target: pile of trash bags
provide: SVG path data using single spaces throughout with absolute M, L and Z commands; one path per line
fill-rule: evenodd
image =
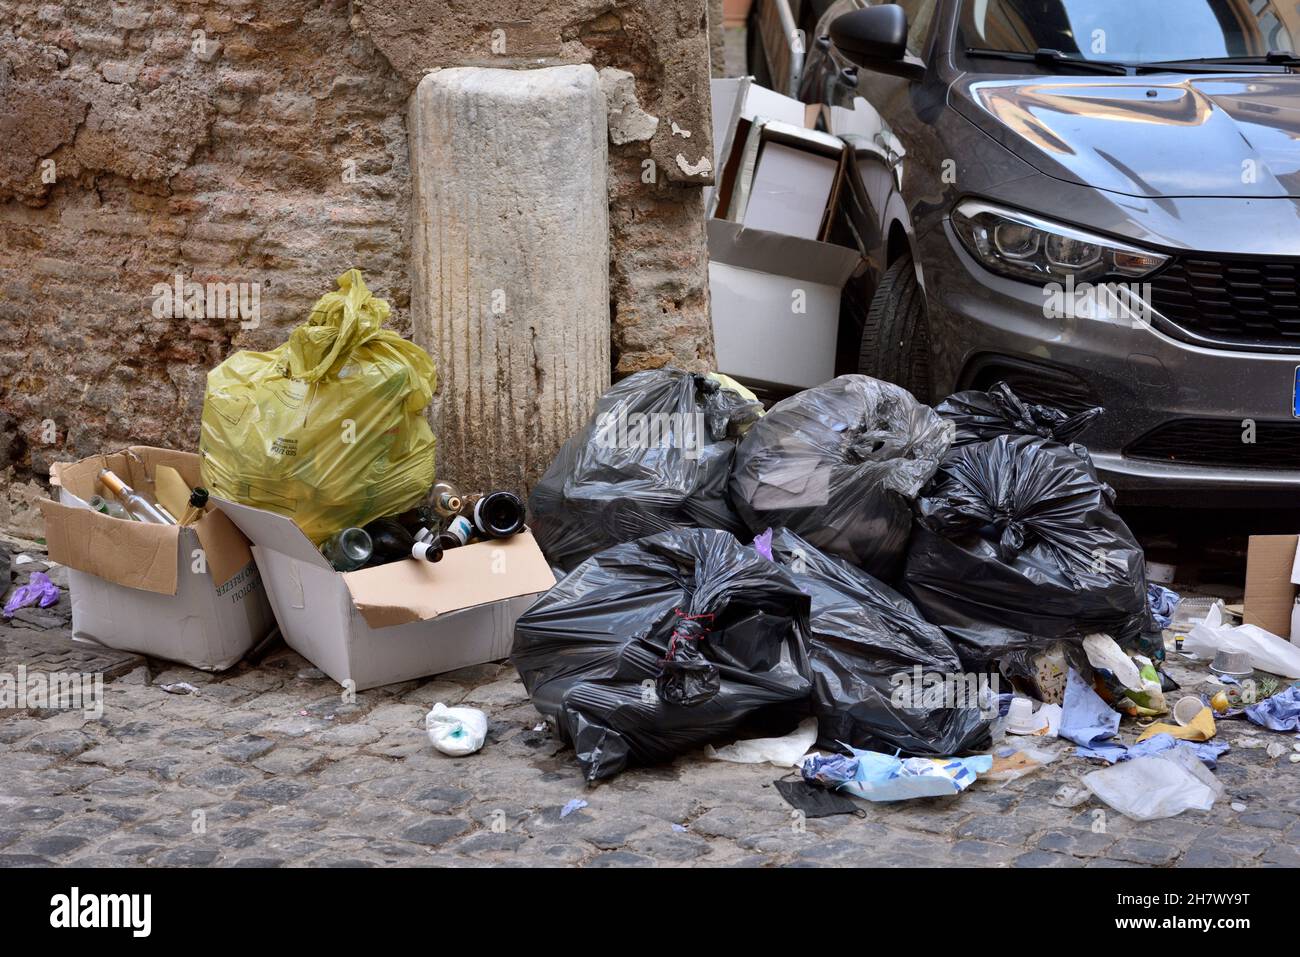
M 972 390 L 955 393 L 936 405 L 935 413 L 954 423 L 957 429 L 953 445 L 960 446 L 1005 435 L 1030 435 L 1065 443 L 1071 443 L 1103 414 L 1103 408 L 1095 407 L 1070 415 L 1056 408 L 1027 402 L 1014 394 L 1006 382 L 998 382 L 987 392 Z
M 843 558 L 874 575 L 888 579 L 894 577 L 904 555 L 912 522 L 910 501 L 934 474 L 952 442 L 953 427 L 899 386 L 858 375 L 846 375 L 777 403 L 746 435 L 737 452 L 730 487 L 735 507 L 752 535 L 772 526 L 789 528 L 820 549 Z
M 941 631 L 920 619 L 905 599 L 863 571 L 824 553 L 785 529 L 745 546 L 727 531 L 682 528 L 611 548 L 584 562 L 531 607 L 517 622 L 512 659 L 537 709 L 554 721 L 562 739 L 573 745 L 585 776 L 592 781 L 616 774 L 630 764 L 650 764 L 742 733 L 787 732 L 810 711 L 818 720 L 818 740 L 824 746 L 880 747 L 936 756 L 986 747 L 989 743 L 990 703 L 971 700 L 968 707 L 952 708 L 922 700 L 926 675 L 946 676 L 961 669 L 957 652 Z M 897 674 L 915 682 L 916 698 L 898 698 Z
M 1134 642 L 1149 624 L 1144 552 L 1114 508 L 1113 493 L 1098 477 L 1087 454 L 1057 442 L 1031 436 L 1006 434 L 956 448 L 945 460 L 931 484 L 916 501 L 916 519 L 908 549 L 901 588 L 928 622 L 941 626 L 956 642 L 966 665 L 984 668 L 1007 654 L 1097 632 L 1109 634 L 1121 644 Z
M 586 779 L 593 781 L 615 775 L 631 763 L 654 764 L 714 741 L 734 737 L 743 729 L 789 731 L 811 690 L 807 652 L 810 600 L 786 572 L 725 530 L 680 528 L 612 547 L 587 560 L 545 594 L 518 620 L 511 658 L 538 710 L 554 721 L 562 739 L 573 745 Z
M 924 692 L 963 670 L 956 648 L 940 629 L 922 619 L 908 600 L 864 571 L 839 558 L 826 555 L 787 529 L 777 529 L 754 545 L 769 552 L 812 600 L 809 657 L 813 681 L 812 709 L 818 720 L 818 746 L 832 750 L 842 746 L 890 751 L 898 749 L 912 755 L 943 756 L 978 750 L 989 746 L 990 703 L 970 699 L 968 708 L 924 707 Z M 900 687 L 899 676 L 907 678 L 907 687 Z
M 567 572 L 601 549 L 676 528 L 695 527 L 724 529 L 743 534 L 744 527 L 731 505 L 727 488 L 738 438 L 762 413 L 762 406 L 751 392 L 724 376 L 694 374 L 671 368 L 639 372 L 617 383 L 601 397 L 587 426 L 568 440 L 529 497 L 530 527 L 550 564 Z
M 371 295 L 357 269 L 351 269 L 337 279 L 338 289 L 319 298 L 305 324 L 294 329 L 287 342 L 268 352 L 238 351 L 209 372 L 201 422 L 200 454 L 203 483 L 214 496 L 288 515 L 317 544 L 338 530 L 404 511 L 421 501 L 434 480 L 434 437 L 424 414 L 436 386 L 434 362 L 423 349 L 382 326 L 390 314 L 390 304 Z
M 761 418 L 741 389 L 702 387 L 700 376 L 668 370 L 629 377 L 604 396 L 591 423 L 567 444 L 531 499 L 535 532 L 550 563 L 570 572 L 518 620 L 512 658 L 537 708 L 552 721 L 590 781 L 739 737 L 790 733 L 804 741 L 816 719 L 816 744 L 847 762 L 884 778 L 939 775 L 915 786 L 952 788 L 955 778 L 976 769 L 957 757 L 988 751 L 999 704 L 984 679 L 1002 674 L 1044 682 L 1073 668 L 1093 674 L 1084 640 L 1105 636 L 1126 664 L 1153 629 L 1142 549 L 1114 508 L 1114 492 L 1100 480 L 1085 447 L 1073 443 L 1102 410 L 1071 414 L 1023 401 L 1002 383 L 987 392 L 959 392 L 931 410 L 898 386 L 859 375 L 846 375 L 777 403 Z M 668 442 L 611 442 L 601 431 L 644 411 L 695 424 L 712 409 L 715 421 Z

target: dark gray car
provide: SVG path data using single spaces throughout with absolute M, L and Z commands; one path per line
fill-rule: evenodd
M 838 237 L 867 253 L 867 272 L 846 294 L 845 337 L 856 345 L 857 370 L 905 385 L 924 400 L 1006 379 L 1019 393 L 1072 410 L 1103 404 L 1109 412 L 1085 439 L 1110 484 L 1133 491 L 1300 490 L 1300 77 L 1294 52 L 1300 43 L 1298 0 L 907 0 L 898 4 L 840 0 L 823 16 L 809 50 L 800 98 L 825 104 L 828 127 L 855 146 L 857 173 Z

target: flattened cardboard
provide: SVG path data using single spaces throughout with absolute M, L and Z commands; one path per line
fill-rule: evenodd
M 529 532 L 506 539 L 447 550 L 440 562 L 401 561 L 375 568 L 346 573 L 342 577 L 359 612 L 372 628 L 381 628 L 412 621 L 429 620 L 449 612 L 547 590 L 555 583 L 554 576 Z
M 158 503 L 180 521 L 187 506 L 192 488 L 172 466 L 160 465 L 155 469 L 154 476 Z
M 1248 542 L 1247 567 L 1244 602 L 1244 623 L 1255 625 L 1275 635 L 1286 638 L 1290 635 L 1292 611 L 1298 587 L 1292 582 L 1292 569 L 1296 558 L 1298 535 L 1251 535 Z

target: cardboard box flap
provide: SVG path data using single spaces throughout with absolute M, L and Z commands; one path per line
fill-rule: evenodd
M 380 628 L 434 618 L 448 612 L 548 590 L 555 584 L 555 578 L 530 532 L 526 531 L 508 539 L 465 546 L 448 550 L 438 564 L 409 560 L 343 574 L 343 579 L 359 612 L 371 628 Z
M 43 498 L 38 503 L 44 517 L 48 554 L 53 561 L 126 587 L 169 595 L 177 594 L 177 553 L 180 527 L 116 519 L 89 509 L 68 506 Z
M 192 527 L 197 535 L 206 557 L 207 566 L 216 587 L 221 587 L 253 561 L 249 541 L 228 516 L 218 509 L 209 509 Z
M 841 288 L 859 267 L 863 258 L 856 249 L 761 230 L 745 229 L 742 224 L 711 218 L 707 223 L 708 248 L 710 260 L 733 266 L 818 284 Z
M 213 497 L 210 501 L 255 545 L 275 551 L 309 564 L 332 571 L 332 566 L 293 521 L 289 517 L 254 507 L 231 502 Z M 206 522 L 210 516 L 210 512 L 200 523 Z

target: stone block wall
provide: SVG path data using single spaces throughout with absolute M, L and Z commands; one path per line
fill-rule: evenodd
M 39 536 L 40 520 L 29 507 L 51 463 L 133 443 L 195 448 L 206 371 L 236 349 L 263 349 L 279 344 L 347 267 L 361 268 L 371 289 L 394 304 L 393 327 L 410 334 L 410 179 L 406 119 L 407 99 L 425 71 L 448 65 L 535 66 L 585 62 L 631 72 L 636 107 L 659 121 L 650 137 L 610 143 L 610 285 L 614 375 L 669 363 L 702 368 L 711 362 L 701 186 L 709 182 L 708 45 L 704 0 L 539 0 L 94 0 L 0 0 L 0 529 Z M 255 285 L 255 315 L 217 308 L 197 315 L 161 307 L 157 284 L 170 284 L 181 282 Z

